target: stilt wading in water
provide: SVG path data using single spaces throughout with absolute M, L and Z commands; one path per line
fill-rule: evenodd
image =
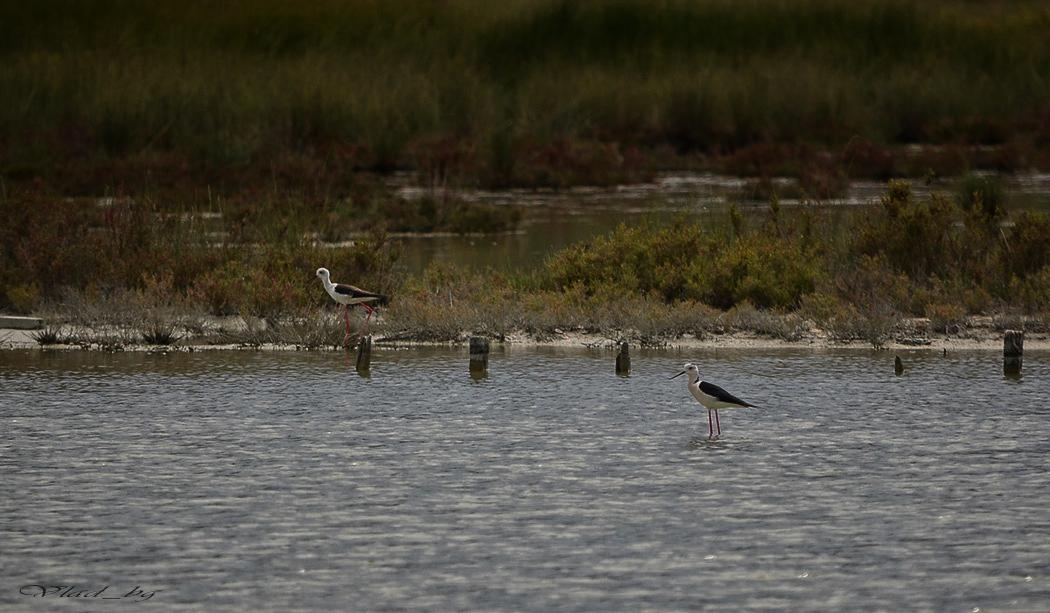
M 676 378 L 684 374 L 689 374 L 688 388 L 691 394 L 708 410 L 709 418 L 709 441 L 721 437 L 722 433 L 718 417 L 718 410 L 728 408 L 758 408 L 753 405 L 735 396 L 717 385 L 701 380 L 697 366 L 691 363 L 686 363 L 682 371 L 670 379 Z

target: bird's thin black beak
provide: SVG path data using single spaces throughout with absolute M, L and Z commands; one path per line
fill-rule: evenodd
M 316 274 L 311 274 L 305 281 L 303 285 L 308 285 L 318 278 Z
M 686 371 L 684 370 L 682 371 L 669 379 L 669 380 L 673 380 L 675 378 L 684 374 L 686 374 Z

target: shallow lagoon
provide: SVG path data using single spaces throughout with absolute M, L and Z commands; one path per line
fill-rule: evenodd
M 154 591 L 147 605 L 175 611 L 427 611 L 942 610 L 1047 611 L 1050 590 L 1050 353 L 1028 352 L 1021 380 L 1006 379 L 996 352 L 904 352 L 905 375 L 893 375 L 893 355 L 862 350 L 715 350 L 636 352 L 631 377 L 617 377 L 609 350 L 495 347 L 487 379 L 469 377 L 466 349 L 375 349 L 370 377 L 361 377 L 341 353 L 229 351 L 166 354 L 22 351 L 0 351 L 0 567 L 4 568 L 0 606 L 28 610 L 58 608 L 62 597 L 19 594 L 26 585 L 74 585 L 85 594 L 109 586 L 99 598 Z M 681 379 L 668 381 L 688 359 L 700 364 L 703 375 L 763 408 L 722 413 L 723 441 L 708 443 L 705 411 L 689 396 Z

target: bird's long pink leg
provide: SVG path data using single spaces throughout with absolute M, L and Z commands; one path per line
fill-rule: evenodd
M 368 312 L 364 325 L 361 332 L 361 339 L 364 336 L 367 329 L 370 318 L 374 310 L 367 305 L 361 302 L 361 306 L 365 308 Z
M 344 344 L 345 345 L 349 344 L 350 325 L 348 311 L 348 306 L 344 304 L 344 313 L 346 325 L 345 331 Z
M 709 408 L 709 439 L 715 438 L 714 437 L 714 426 L 712 420 L 712 412 Z
M 715 418 L 715 422 L 717 430 L 718 437 L 720 437 L 722 433 L 721 432 L 719 419 L 717 410 L 714 411 Z

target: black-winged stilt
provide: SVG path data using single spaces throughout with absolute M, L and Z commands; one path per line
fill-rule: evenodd
M 387 304 L 389 298 L 385 295 L 368 292 L 354 286 L 343 284 L 334 284 L 330 278 L 330 272 L 325 268 L 319 268 L 315 275 L 321 279 L 328 294 L 337 302 L 344 305 L 344 314 L 346 322 L 346 336 L 343 344 L 349 343 L 350 326 L 348 312 L 348 307 L 352 305 L 360 305 L 367 310 L 368 314 L 361 332 L 361 337 L 363 337 L 374 309 L 367 303 L 374 303 L 377 307 Z
M 691 363 L 684 364 L 684 370 L 670 379 L 674 379 L 684 374 L 689 376 L 688 388 L 691 394 L 709 411 L 709 439 L 716 439 L 715 430 L 717 427 L 717 437 L 722 435 L 718 418 L 718 410 L 726 408 L 755 408 L 755 406 L 733 395 L 717 385 L 701 380 L 697 366 Z M 712 412 L 714 416 L 712 421 Z

